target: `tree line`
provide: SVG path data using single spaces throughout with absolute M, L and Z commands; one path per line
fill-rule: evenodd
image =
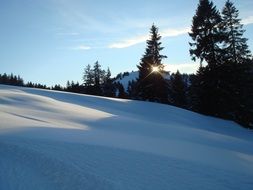
M 239 12 L 231 1 L 227 0 L 220 14 L 213 2 L 208 0 L 200 0 L 198 7 L 194 16 L 191 31 L 189 34 L 192 39 L 190 51 L 191 56 L 194 60 L 199 59 L 201 64 L 196 75 L 193 77 L 190 91 L 191 95 L 191 105 L 192 110 L 209 115 L 217 116 L 222 118 L 234 120 L 247 127 L 253 128 L 253 62 L 251 54 L 247 44 L 247 39 L 243 37 L 245 31 L 239 18 Z M 201 65 L 205 60 L 206 66 Z
M 189 52 L 194 61 L 200 60 L 200 65 L 196 74 L 185 77 L 178 72 L 171 75 L 169 79 L 166 79 L 166 74 L 162 60 L 167 57 L 160 53 L 163 48 L 160 41 L 161 37 L 158 32 L 158 28 L 154 25 L 150 28 L 150 38 L 147 42 L 147 47 L 145 53 L 138 66 L 139 72 L 139 78 L 135 81 L 131 82 L 129 88 L 130 94 L 136 99 L 172 104 L 176 106 L 186 108 L 203 114 L 210 115 L 233 120 L 249 128 L 253 128 L 253 63 L 252 56 L 247 44 L 247 39 L 243 37 L 244 30 L 239 17 L 239 12 L 231 1 L 227 0 L 220 14 L 213 2 L 208 0 L 200 0 L 197 8 L 196 13 L 193 17 L 191 29 L 189 35 L 192 40 L 189 44 L 190 48 Z
M 19 86 L 24 86 L 24 82 L 22 78 L 19 75 L 17 76 L 13 74 L 9 74 L 9 75 L 5 73 L 4 74 L 0 74 L 0 84 L 14 85 Z

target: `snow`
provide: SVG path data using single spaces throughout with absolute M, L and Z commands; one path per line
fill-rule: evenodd
M 230 189 L 253 189 L 253 136 L 252 131 L 243 128 L 233 122 L 205 116 L 171 106 L 153 103 L 92 96 L 45 90 L 0 85 L 0 190 L 22 190 L 45 189 L 49 190 L 66 189 L 103 189 L 107 190 L 116 189 L 171 189 L 175 190 L 188 189 L 219 189 L 223 190 Z
M 126 75 L 121 78 L 118 79 L 114 82 L 118 82 L 122 84 L 124 88 L 125 91 L 127 92 L 129 82 L 134 81 L 136 81 L 139 76 L 139 72 L 137 71 L 133 71 L 128 74 L 130 75 Z

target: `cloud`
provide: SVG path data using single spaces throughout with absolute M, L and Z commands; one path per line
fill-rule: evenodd
M 242 24 L 246 25 L 253 24 L 253 16 L 249 16 L 249 17 L 242 19 Z
M 185 73 L 189 74 L 196 73 L 197 69 L 198 71 L 199 65 L 198 63 L 184 63 L 182 64 L 164 64 L 165 66 L 165 70 L 167 71 L 171 71 L 169 72 L 174 73 L 178 70 L 181 72 L 179 73 Z
M 120 42 L 113 43 L 108 46 L 108 48 L 125 48 L 141 43 L 145 42 L 149 37 L 149 35 L 141 35 L 132 38 L 123 40 Z M 190 29 L 187 27 L 188 28 L 176 29 L 166 29 L 161 31 L 160 33 L 163 38 L 166 37 L 173 37 L 181 35 L 188 33 Z
M 126 48 L 140 43 L 144 42 L 148 39 L 148 35 L 140 35 L 142 36 L 137 36 L 129 39 L 123 40 L 120 42 L 113 43 L 108 46 L 110 48 Z
M 190 32 L 190 28 L 188 27 L 180 29 L 168 29 L 161 31 L 161 36 L 164 37 L 173 37 L 186 34 L 189 32 Z
M 73 50 L 89 50 L 92 48 L 90 46 L 80 45 L 79 46 L 73 47 L 68 48 L 68 49 Z

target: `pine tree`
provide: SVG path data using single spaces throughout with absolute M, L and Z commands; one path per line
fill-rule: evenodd
M 138 94 L 137 91 L 138 90 L 137 86 L 138 88 L 137 84 L 138 84 L 136 80 L 132 80 L 128 82 L 127 92 L 130 98 L 133 99 L 138 99 Z
M 94 76 L 94 92 L 96 95 L 100 95 L 102 94 L 102 90 L 101 87 L 102 81 L 104 77 L 103 76 L 103 69 L 102 71 L 101 66 L 97 60 L 94 64 L 93 68 Z
M 94 83 L 95 85 L 94 78 L 94 73 L 93 69 L 92 69 L 90 64 L 89 64 L 85 67 L 83 77 L 83 85 L 84 90 L 83 92 L 87 94 L 94 94 Z
M 22 78 L 18 75 L 17 80 L 18 81 L 17 85 L 20 86 L 24 86 L 24 82 Z
M 83 83 L 85 87 L 92 87 L 90 86 L 94 85 L 94 74 L 92 69 L 91 68 L 90 64 L 88 64 L 84 70 L 83 79 Z
M 147 46 L 146 51 L 142 59 L 141 60 L 140 65 L 137 66 L 139 70 L 139 77 L 137 81 L 138 85 L 138 96 L 143 100 L 153 101 L 158 102 L 167 103 L 168 99 L 168 86 L 166 81 L 163 76 L 164 72 L 164 67 L 162 63 L 161 64 L 162 59 L 166 58 L 166 56 L 160 54 L 160 52 L 163 48 L 160 41 L 161 37 L 158 33 L 158 28 L 153 24 L 150 30 L 150 38 L 147 42 Z M 155 68 L 157 70 L 152 70 Z
M 110 80 L 111 80 L 111 72 L 108 66 L 105 76 L 105 80 L 104 81 L 106 82 Z
M 182 76 L 178 70 L 175 74 L 172 74 L 170 81 L 170 92 L 171 90 L 170 96 L 172 100 L 172 104 L 179 107 L 185 107 L 187 103 L 186 96 L 186 85 L 183 80 Z
M 118 92 L 118 98 L 127 98 L 127 95 L 123 86 L 121 83 L 119 83 L 117 84 Z
M 222 11 L 222 21 L 221 25 L 225 37 L 223 51 L 224 51 L 224 55 L 223 59 L 224 63 L 221 67 L 220 71 L 220 76 L 219 80 L 223 85 L 222 89 L 225 93 L 221 98 L 224 100 L 220 102 L 220 106 L 222 109 L 221 115 L 227 118 L 232 119 L 244 125 L 244 126 L 253 128 L 253 103 L 252 99 L 253 93 L 253 64 L 251 60 L 250 61 L 251 55 L 247 43 L 247 39 L 242 36 L 245 31 L 241 23 L 241 19 L 238 18 L 239 12 L 231 1 L 227 0 L 224 7 Z
M 223 30 L 225 36 L 224 47 L 225 61 L 231 61 L 240 63 L 244 61 L 245 59 L 249 59 L 251 55 L 247 44 L 247 39 L 243 37 L 243 32 L 244 34 L 245 30 L 243 30 L 243 26 L 240 22 L 242 20 L 238 18 L 239 14 L 239 12 L 234 5 L 230 0 L 227 0 L 224 7 L 222 11 L 222 21 L 221 26 Z
M 213 4 L 213 2 L 208 0 L 200 0 L 197 8 L 196 13 L 193 18 L 191 30 L 189 34 L 193 41 L 193 42 L 189 43 L 191 47 L 190 51 L 190 55 L 191 55 L 193 60 L 200 59 L 200 66 L 204 60 L 210 65 L 214 65 L 218 64 L 221 52 L 219 45 L 222 41 L 222 36 L 219 27 L 221 21 L 221 17 L 219 12 Z
M 103 95 L 109 97 L 115 97 L 115 91 L 116 91 L 115 87 L 113 83 L 113 80 L 111 78 L 111 72 L 109 68 L 108 68 L 105 75 L 104 76 L 103 91 Z

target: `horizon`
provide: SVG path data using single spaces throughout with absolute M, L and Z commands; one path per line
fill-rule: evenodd
M 168 71 L 174 72 L 178 69 L 182 73 L 191 73 L 195 72 L 199 65 L 199 61 L 193 62 L 189 54 L 189 47 L 188 42 L 191 41 L 188 32 L 194 15 L 198 5 L 199 0 L 190 0 L 186 2 L 182 0 L 171 3 L 164 0 L 160 0 L 155 2 L 149 1 L 145 2 L 137 1 L 120 2 L 112 0 L 108 1 L 91 0 L 81 1 L 82 0 L 68 1 L 51 0 L 37 1 L 27 0 L 25 1 L 13 0 L 2 2 L 0 9 L 2 16 L 0 20 L 2 24 L 0 49 L 0 55 L 1 73 L 20 75 L 26 82 L 30 81 L 43 84 L 50 86 L 57 84 L 64 86 L 68 80 L 82 82 L 82 77 L 85 66 L 89 64 L 92 65 L 98 60 L 104 70 L 110 68 L 113 77 L 122 72 L 127 72 L 136 71 L 140 60 L 145 51 L 146 45 L 146 41 L 149 35 L 150 26 L 154 23 L 159 29 L 159 33 L 162 37 L 162 47 L 164 47 L 163 54 L 169 57 L 163 61 Z M 253 52 L 253 40 L 250 34 L 253 32 L 253 16 L 252 12 L 253 4 L 252 0 L 240 0 L 233 1 L 239 12 L 239 18 L 241 18 L 245 30 L 244 37 L 248 38 L 249 49 Z M 214 0 L 214 4 L 220 12 L 226 1 Z

